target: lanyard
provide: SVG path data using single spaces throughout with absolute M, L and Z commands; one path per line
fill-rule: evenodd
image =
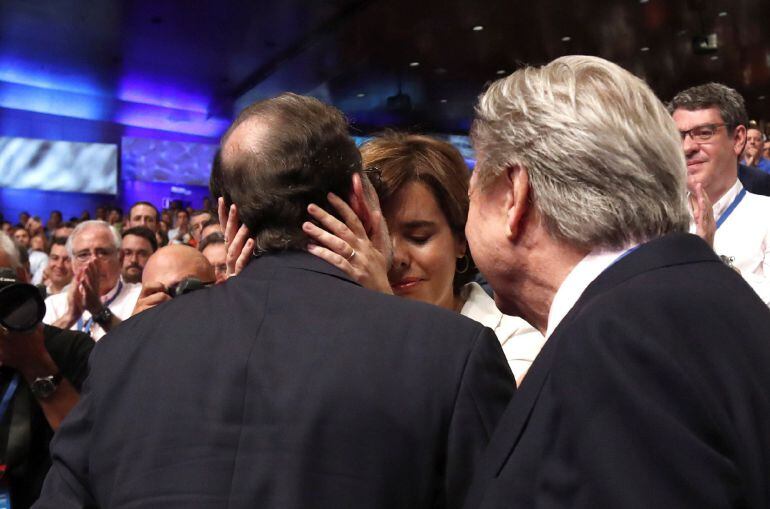
M 19 375 L 20 374 L 16 373 L 11 380 L 8 385 L 0 401 L 0 422 L 3 418 L 7 410 L 11 400 L 18 386 L 19 382 Z
M 93 325 L 93 315 L 83 324 L 82 316 L 78 319 L 77 326 L 77 330 L 90 334 L 91 329 Z M 113 296 L 104 303 L 104 307 L 108 307 L 118 296 L 121 293 L 123 285 L 122 280 L 118 284 L 117 290 Z
M 746 190 L 744 187 L 729 206 L 721 215 L 717 221 L 716 226 L 717 229 L 722 225 L 746 195 Z

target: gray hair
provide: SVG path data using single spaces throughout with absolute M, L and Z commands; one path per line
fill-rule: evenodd
M 66 240 L 66 250 L 71 259 L 74 259 L 73 247 L 74 239 L 86 230 L 94 228 L 103 228 L 108 230 L 112 236 L 115 248 L 119 250 L 121 246 L 121 238 L 117 231 L 109 225 L 106 221 L 100 220 L 89 220 L 78 224 Z
M 713 82 L 692 87 L 678 93 L 668 104 L 668 109 L 670 114 L 679 109 L 690 111 L 713 108 L 718 108 L 723 121 L 728 125 L 730 132 L 738 126 L 748 126 L 748 116 L 744 99 L 737 91 L 725 85 Z
M 615 64 L 597 57 L 568 55 L 539 68 L 527 67 L 497 81 L 480 97 L 472 130 L 473 142 L 479 158 L 476 169 L 480 186 L 484 186 L 507 168 L 519 166 L 527 170 L 534 204 L 551 236 L 576 247 L 617 249 L 673 232 L 686 232 L 690 223 L 686 199 L 686 168 L 679 135 L 667 110 L 644 82 Z
M 10 259 L 11 263 L 11 267 L 15 269 L 21 266 L 20 257 L 20 253 L 18 248 L 15 242 L 4 232 L 0 231 L 0 251 L 4 252 Z

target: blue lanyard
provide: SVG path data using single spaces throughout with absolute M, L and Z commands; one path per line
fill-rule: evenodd
M 722 214 L 717 221 L 716 226 L 717 229 L 722 225 L 746 195 L 746 190 L 744 187 L 740 192 L 726 210 Z
M 18 386 L 19 382 L 19 375 L 20 374 L 16 373 L 11 380 L 2 397 L 2 400 L 0 400 L 0 420 L 1 422 L 7 410 L 11 400 Z
M 77 330 L 90 334 L 91 329 L 93 325 L 93 316 L 88 319 L 84 325 L 82 317 L 78 319 L 77 326 Z M 108 300 L 104 303 L 104 307 L 108 307 L 118 296 L 121 293 L 123 285 L 122 281 L 119 281 L 117 290 L 113 296 Z

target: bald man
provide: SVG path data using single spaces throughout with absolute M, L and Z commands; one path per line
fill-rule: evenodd
M 181 244 L 176 244 L 161 248 L 149 258 L 143 272 L 142 279 L 142 291 L 131 316 L 145 310 L 172 299 L 167 290 L 186 278 L 194 277 L 207 284 L 215 282 L 214 269 L 210 262 L 195 248 Z

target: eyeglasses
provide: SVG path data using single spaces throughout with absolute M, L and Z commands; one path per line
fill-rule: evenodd
M 723 123 L 719 124 L 704 124 L 685 131 L 679 131 L 682 141 L 689 135 L 694 142 L 706 142 L 710 141 L 720 127 L 726 127 L 730 124 Z
M 116 249 L 99 248 L 95 248 L 93 251 L 89 250 L 83 250 L 73 254 L 74 259 L 81 263 L 86 262 L 90 260 L 92 256 L 100 260 L 104 260 L 108 258 L 116 253 Z

